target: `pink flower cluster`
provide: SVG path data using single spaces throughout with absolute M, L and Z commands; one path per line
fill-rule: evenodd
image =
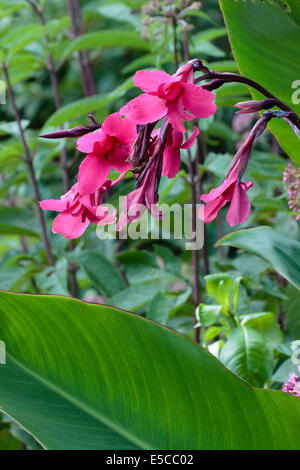
M 120 111 L 107 117 L 99 129 L 89 133 L 83 128 L 82 135 L 77 142 L 78 151 L 87 154 L 80 165 L 76 184 L 58 200 L 51 199 L 40 202 L 42 209 L 60 212 L 53 222 L 52 232 L 61 234 L 70 239 L 79 237 L 90 223 L 101 224 L 111 224 L 117 220 L 116 212 L 109 214 L 108 208 L 101 204 L 103 194 L 117 184 L 125 175 L 128 170 L 132 170 L 138 182 L 138 187 L 125 198 L 125 204 L 117 226 L 119 230 L 127 224 L 141 215 L 135 206 L 147 207 L 155 217 L 160 215 L 156 205 L 158 198 L 157 188 L 161 174 L 173 179 L 179 171 L 180 163 L 180 149 L 188 148 L 192 146 L 199 132 L 195 126 L 192 136 L 184 142 L 183 133 L 187 132 L 182 122 L 197 118 L 207 118 L 216 112 L 216 107 L 213 103 L 214 94 L 194 84 L 194 69 L 193 61 L 181 67 L 173 76 L 161 71 L 138 71 L 133 79 L 136 86 L 145 92 L 122 107 Z M 134 151 L 142 131 L 151 124 L 152 128 L 147 145 L 139 171 L 133 168 L 132 155 L 135 153 L 139 159 L 140 150 Z M 162 118 L 166 139 L 162 142 L 160 129 L 153 129 Z M 108 178 L 112 168 L 121 175 L 115 182 Z M 80 126 L 72 134 L 80 133 Z
M 291 373 L 290 372 L 288 381 L 283 385 L 282 390 L 284 392 L 293 395 L 297 397 L 300 397 L 300 376 L 298 376 L 294 373 Z M 300 371 L 300 366 L 298 366 L 298 370 Z
M 289 208 L 296 213 L 296 220 L 300 222 L 300 169 L 295 167 L 290 163 L 289 163 L 283 174 L 283 182 L 287 185 L 286 189 L 288 194 L 289 199 L 288 204 Z

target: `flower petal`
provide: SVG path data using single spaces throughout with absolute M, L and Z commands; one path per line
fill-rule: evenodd
M 163 71 L 156 70 L 152 71 L 145 71 L 141 70 L 137 71 L 133 79 L 135 86 L 140 88 L 145 92 L 153 92 L 157 91 L 157 89 L 161 84 L 170 82 L 175 81 L 173 77 L 167 73 Z
M 109 160 L 111 165 L 114 170 L 120 173 L 124 173 L 123 172 L 128 170 L 131 166 L 126 160 L 129 156 L 131 151 L 131 145 L 126 145 L 122 146 L 118 145 L 110 155 Z
M 182 149 L 186 149 L 191 148 L 194 144 L 196 138 L 199 134 L 199 129 L 195 126 L 194 125 L 193 133 L 191 135 L 181 147 Z
M 133 142 L 137 137 L 137 133 L 136 124 L 129 118 L 122 118 L 121 114 L 118 112 L 114 113 L 107 117 L 103 123 L 101 128 L 103 132 L 109 135 L 117 138 L 120 143 L 125 144 L 129 144 Z
M 230 206 L 227 212 L 226 218 L 227 222 L 230 226 L 234 226 L 245 222 L 249 216 L 251 211 L 251 205 L 249 200 L 246 194 L 246 186 L 242 183 L 235 185 L 232 197 Z
M 197 117 L 202 118 L 207 118 L 215 113 L 217 109 L 216 105 L 213 102 L 215 98 L 214 94 L 209 91 L 204 89 L 199 86 L 189 83 L 183 83 L 184 91 L 184 105 L 187 110 L 192 114 Z
M 111 168 L 111 164 L 107 159 L 96 156 L 98 155 L 89 154 L 82 162 L 79 168 L 78 179 L 78 189 L 81 194 L 88 194 L 93 193 L 99 189 L 103 184 L 107 178 Z
M 205 223 L 209 223 L 215 219 L 218 214 L 218 213 L 223 206 L 228 202 L 221 194 L 220 196 L 213 200 L 207 203 L 204 207 L 204 221 Z
M 65 210 L 67 206 L 67 201 L 65 200 L 60 199 L 58 200 L 54 199 L 50 199 L 48 200 L 44 200 L 39 202 L 40 207 L 44 210 L 48 210 L 60 212 Z
M 77 216 L 72 216 L 69 212 L 65 211 L 59 214 L 55 219 L 52 228 L 52 233 L 59 233 L 63 235 L 69 239 L 74 239 L 80 237 L 86 229 L 89 224 L 90 223 L 87 217 L 83 223 L 81 214 Z
M 138 124 L 145 124 L 157 121 L 167 114 L 167 109 L 164 101 L 157 97 L 146 94 L 143 94 L 131 100 L 131 101 L 121 108 L 120 113 L 128 117 Z
M 77 148 L 80 152 L 85 153 L 91 153 L 93 152 L 96 145 L 97 144 L 101 145 L 101 143 L 105 136 L 101 129 L 99 129 L 95 131 L 87 134 L 81 137 L 77 140 Z
M 164 152 L 163 157 L 163 159 L 162 176 L 166 176 L 169 178 L 174 178 L 177 174 L 179 170 L 181 161 L 180 158 L 180 152 L 179 148 L 177 148 L 171 147 L 167 145 Z

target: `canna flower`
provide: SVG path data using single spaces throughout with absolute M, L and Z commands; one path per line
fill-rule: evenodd
M 172 76 L 162 71 L 137 71 L 133 79 L 135 85 L 140 88 L 145 92 L 121 108 L 120 113 L 131 118 L 136 124 L 145 124 L 157 121 L 166 116 L 173 128 L 181 132 L 186 131 L 181 121 L 193 120 L 195 117 L 202 118 L 206 118 L 214 114 L 217 108 L 213 101 L 215 97 L 211 92 L 195 85 L 193 77 L 193 64 L 192 62 L 178 69 L 176 74 Z
M 112 168 L 121 173 L 129 169 L 130 165 L 127 161 L 132 148 L 132 142 L 134 142 L 137 136 L 136 124 L 130 118 L 122 118 L 120 113 L 114 113 L 106 118 L 100 129 L 90 133 L 78 139 L 77 144 L 78 151 L 89 154 L 84 159 L 79 167 L 78 180 L 78 191 L 82 194 L 90 194 L 96 192 L 104 183 L 108 176 L 111 169 Z
M 300 397 L 300 376 L 298 376 L 294 373 L 291 373 L 290 372 L 288 381 L 283 385 L 282 390 L 284 392 L 293 395 L 297 397 Z M 298 366 L 298 370 L 300 371 L 300 366 Z
M 191 148 L 194 144 L 195 140 L 199 133 L 198 127 L 194 126 L 193 132 L 189 139 L 187 139 L 183 144 L 183 133 L 173 128 L 168 134 L 166 144 L 163 156 L 162 176 L 166 176 L 169 178 L 174 178 L 177 174 L 179 170 L 181 161 L 180 158 L 180 149 L 186 149 Z M 152 134 L 153 137 L 159 133 L 160 129 L 156 129 Z
M 226 218 L 227 222 L 231 227 L 245 222 L 250 214 L 251 209 L 251 205 L 246 193 L 253 185 L 252 182 L 244 181 L 246 182 L 239 181 L 238 176 L 239 167 L 236 165 L 229 175 L 219 187 L 213 189 L 207 194 L 202 194 L 200 200 L 206 203 L 204 210 L 204 222 L 209 223 L 216 218 L 221 208 L 225 206 L 227 202 L 230 202 L 230 206 L 227 212 Z
M 119 182 L 125 176 L 124 172 L 116 181 L 108 180 L 104 183 L 100 189 L 93 193 L 88 195 L 81 195 L 78 190 L 78 182 L 65 194 L 59 200 L 52 199 L 41 201 L 40 205 L 42 209 L 60 212 L 53 222 L 52 233 L 59 233 L 70 239 L 74 239 L 81 236 L 91 222 L 97 224 L 105 225 L 110 224 L 116 221 L 116 209 L 110 216 L 108 212 L 108 208 L 104 206 L 100 206 L 102 194 Z
M 135 221 L 141 217 L 145 210 L 147 208 L 151 215 L 157 219 L 162 219 L 162 214 L 157 205 L 159 197 L 157 192 L 158 182 L 160 178 L 161 164 L 162 154 L 159 152 L 152 156 L 154 159 L 151 165 L 148 169 L 139 187 L 127 195 L 123 200 L 122 209 L 117 226 L 117 230 L 120 231 L 131 222 Z
M 296 220 L 300 222 L 300 168 L 296 168 L 290 163 L 289 163 L 283 174 L 283 182 L 287 185 L 286 190 L 288 194 L 288 205 L 291 210 L 296 213 Z

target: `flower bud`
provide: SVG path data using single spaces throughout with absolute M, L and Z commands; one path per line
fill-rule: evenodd
M 269 98 L 264 100 L 258 101 L 252 101 L 240 102 L 234 105 L 236 107 L 241 109 L 235 114 L 241 114 L 252 113 L 257 112 L 262 110 L 266 110 L 276 106 L 276 102 L 273 98 Z

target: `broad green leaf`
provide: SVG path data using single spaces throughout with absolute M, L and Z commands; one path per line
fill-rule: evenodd
M 104 30 L 96 32 L 89 32 L 82 35 L 70 43 L 69 47 L 67 47 L 62 56 L 65 59 L 74 52 L 91 48 L 123 47 L 145 51 L 150 51 L 150 44 L 147 40 L 142 39 L 140 33 L 130 30 L 120 30 L 114 29 L 112 30 Z
M 283 339 L 283 335 L 279 326 L 276 320 L 275 314 L 270 312 L 259 312 L 246 315 L 243 318 L 241 324 L 250 327 L 261 334 L 272 346 L 276 346 L 282 343 Z
M 220 354 L 220 359 L 226 367 L 243 379 L 255 386 L 263 386 L 272 375 L 273 369 L 273 356 L 272 347 L 268 345 L 262 336 L 255 330 L 247 326 L 243 326 L 232 330 L 229 337 Z
M 11 207 L 0 207 L 0 234 L 22 235 L 36 237 L 37 235 L 37 231 L 34 231 L 34 222 L 32 225 L 32 216 L 29 211 L 23 209 Z M 29 227 L 28 220 L 31 220 L 30 229 Z
M 197 316 L 199 320 L 199 325 L 204 326 L 209 326 L 213 325 L 216 321 L 220 313 L 221 309 L 221 305 L 206 305 L 202 303 L 198 306 L 197 311 Z
M 260 257 L 266 261 L 279 273 L 300 290 L 300 243 L 281 234 L 269 227 L 261 226 L 261 227 L 239 230 L 229 234 L 217 241 L 216 246 L 227 245 L 236 247 L 254 254 Z
M 231 302 L 231 296 L 233 285 L 233 281 L 230 276 L 226 273 L 218 273 L 216 274 L 211 274 L 204 277 L 206 285 L 207 292 L 209 296 L 219 303 L 222 307 L 222 311 L 225 315 L 230 308 Z
M 46 129 L 48 127 L 56 127 L 66 122 L 79 117 L 86 115 L 91 111 L 95 111 L 105 106 L 123 95 L 130 89 L 134 87 L 134 84 L 131 78 L 125 81 L 124 83 L 114 90 L 108 93 L 93 96 L 81 99 L 69 104 L 64 106 L 53 114 L 47 121 L 42 129 Z
M 283 310 L 285 314 L 286 320 L 286 326 L 289 331 L 294 339 L 300 339 L 300 296 L 299 291 L 292 286 L 288 286 L 288 288 L 286 291 L 287 298 L 283 304 Z
M 26 295 L 0 292 L 0 337 L 6 343 L 7 365 L 0 365 L 0 401 L 2 410 L 20 424 L 48 449 L 175 449 L 299 449 L 300 400 L 278 391 L 255 389 L 225 369 L 223 365 L 205 350 L 182 335 L 139 316 L 104 306 L 98 306 L 63 297 Z
M 281 364 L 272 377 L 272 381 L 281 383 L 286 382 L 289 378 L 289 374 L 294 373 L 298 375 L 299 375 L 299 370 L 298 368 L 299 364 L 296 364 L 289 358 Z
M 234 55 L 241 73 L 246 76 L 256 81 L 288 105 L 299 115 L 299 104 L 292 96 L 296 94 L 296 90 L 292 88 L 293 83 L 300 78 L 299 44 L 300 40 L 299 1 L 283 2 L 290 6 L 290 10 L 280 7 L 277 2 L 254 0 L 220 0 L 220 4 L 224 14 Z M 283 149 L 288 153 L 291 158 L 300 163 L 300 141 L 287 123 L 282 120 L 270 123 L 270 128 L 274 133 Z M 258 100 L 261 95 L 251 90 L 254 98 Z
M 142 283 L 131 285 L 112 296 L 107 299 L 107 304 L 126 310 L 130 310 L 134 312 L 146 305 L 149 302 L 156 296 L 156 294 L 162 290 L 160 283 L 157 281 L 153 283 Z
M 68 288 L 68 264 L 66 258 L 61 258 L 54 267 L 50 267 L 46 269 L 40 273 L 36 276 L 36 281 L 39 288 L 50 294 L 61 295 L 70 295 Z
M 126 284 L 117 268 L 103 256 L 96 252 L 88 250 L 89 251 L 82 251 L 76 259 L 91 281 L 94 287 L 102 293 L 111 296 L 126 288 Z

